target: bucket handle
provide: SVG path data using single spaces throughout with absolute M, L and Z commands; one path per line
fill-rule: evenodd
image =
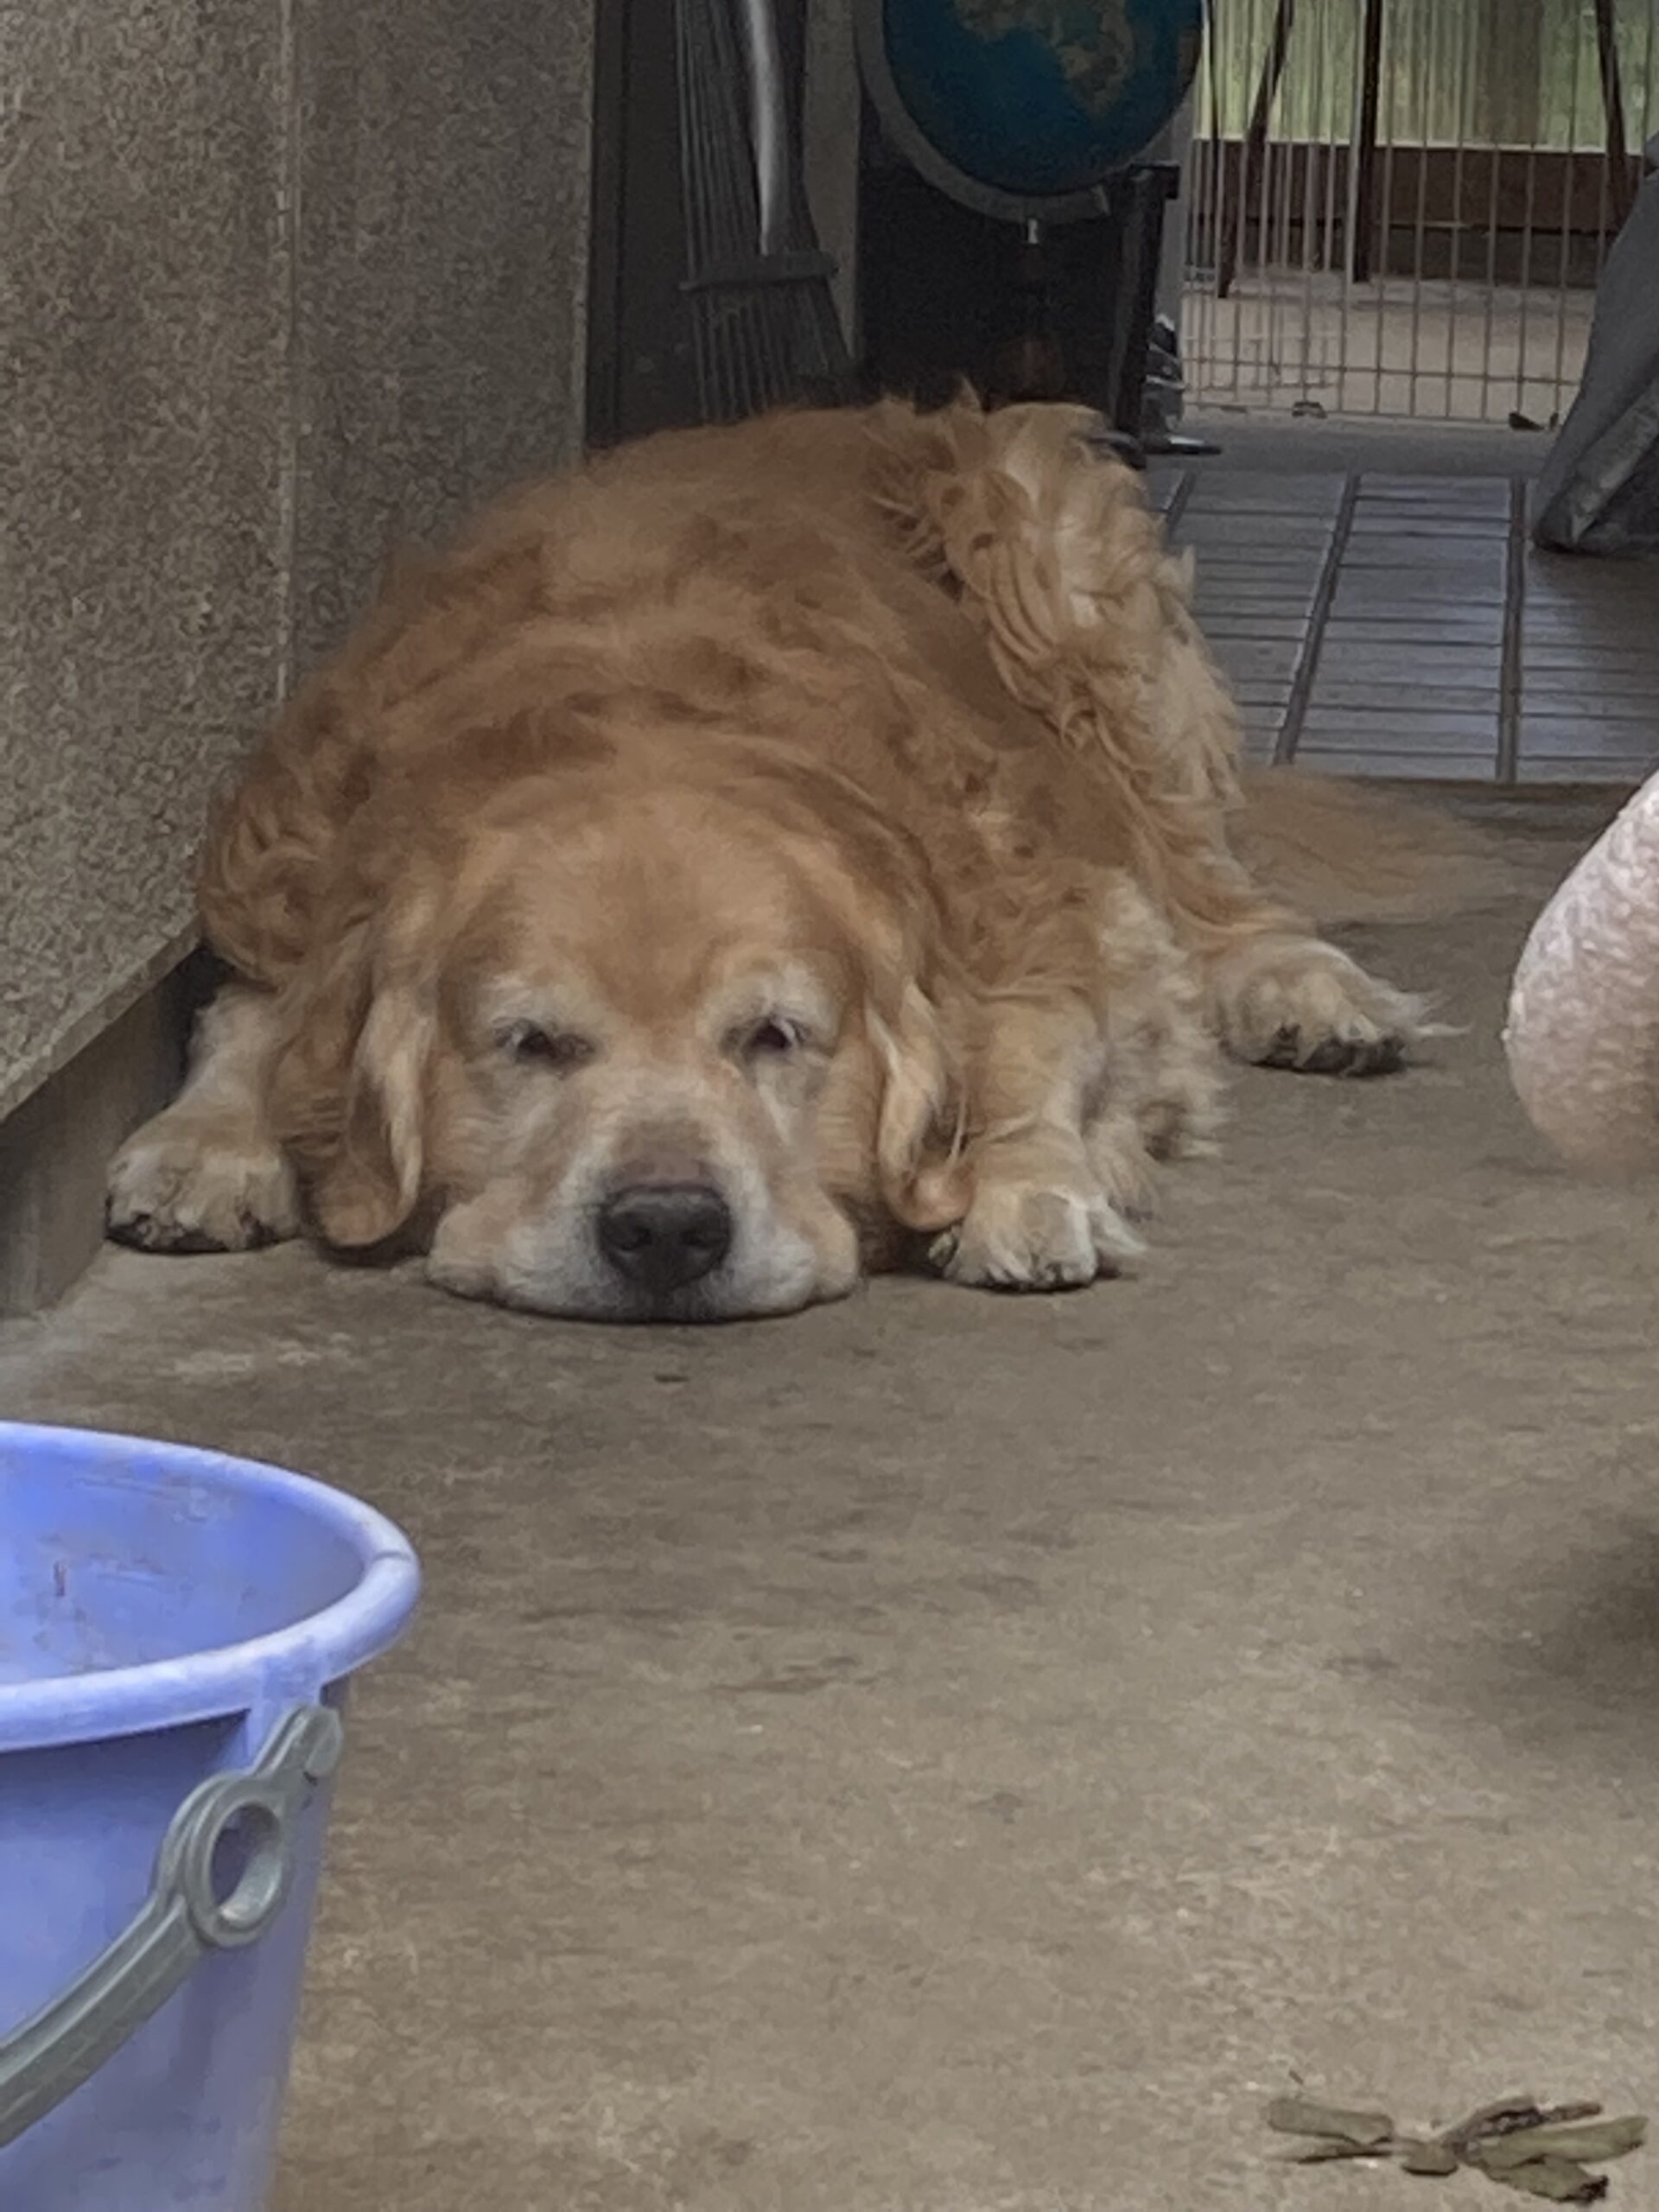
M 294 1707 L 277 1721 L 251 1767 L 215 1775 L 195 1788 L 173 1816 L 158 1852 L 149 1897 L 131 1923 L 71 1986 L 15 2031 L 0 2037 L 0 2148 L 13 2141 L 82 2085 L 172 1996 L 206 1956 L 252 1944 L 270 1927 L 288 1897 L 296 1869 L 297 1822 L 315 1787 L 332 1773 L 340 1756 L 344 1726 L 330 1707 Z M 222 1898 L 215 1893 L 214 1853 L 239 1823 L 236 1843 L 245 1855 L 233 1888 Z

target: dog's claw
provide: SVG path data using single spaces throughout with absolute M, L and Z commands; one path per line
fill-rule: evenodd
M 1310 1046 L 1305 1046 L 1300 1030 L 1292 1027 L 1279 1029 L 1258 1064 L 1265 1067 L 1335 1077 L 1363 1078 L 1399 1072 L 1406 1064 L 1407 1040 L 1393 1033 L 1370 1039 L 1328 1036 Z

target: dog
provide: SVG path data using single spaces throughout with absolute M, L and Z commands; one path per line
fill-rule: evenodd
M 925 1262 L 957 1284 L 1042 1291 L 1087 1284 L 1135 1255 L 1158 1163 L 1209 1144 L 1225 1051 L 1245 1061 L 1351 1077 L 1395 1071 L 1424 1031 L 1424 1008 L 1319 936 L 1262 871 L 1335 880 L 1391 862 L 1415 893 L 1415 842 L 1351 798 L 1270 772 L 1242 800 L 1236 715 L 1191 614 L 1188 572 L 1086 410 L 1049 405 L 986 411 L 968 397 L 931 414 L 896 401 L 651 437 L 498 504 L 443 556 L 409 565 L 273 728 L 213 821 L 199 882 L 203 930 L 232 978 L 202 1018 L 182 1095 L 118 1154 L 109 1184 L 111 1233 L 149 1249 L 233 1249 L 308 1232 L 341 1253 L 424 1252 L 429 1278 L 449 1291 L 562 1316 L 683 1321 L 779 1314 L 846 1294 L 865 1273 Z

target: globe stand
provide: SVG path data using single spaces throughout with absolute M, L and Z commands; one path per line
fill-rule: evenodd
M 1052 324 L 1052 280 L 1051 243 L 1046 226 L 1033 220 L 1025 224 L 1009 294 L 1014 310 L 1014 330 L 993 355 L 983 396 L 992 406 L 1058 401 L 1065 398 L 1069 382 L 1065 350 Z M 1141 438 L 1119 428 L 1107 425 L 1103 419 L 1101 429 L 1090 442 L 1112 452 L 1133 467 L 1144 468 L 1148 447 Z
M 1016 328 L 994 359 L 986 397 L 995 404 L 1056 400 L 1063 395 L 1066 382 L 1063 352 L 1052 327 L 1050 271 L 1046 228 L 1036 220 L 1024 224 L 1012 294 Z
M 889 0 L 854 0 L 861 73 L 882 137 L 925 186 L 977 219 L 1018 227 L 1018 243 L 1004 260 L 1007 315 L 997 340 L 976 356 L 978 374 L 960 371 L 993 404 L 1060 400 L 1076 391 L 1065 346 L 1057 330 L 1055 232 L 1061 226 L 1112 216 L 1121 241 L 1114 307 L 1122 334 L 1117 365 L 1110 375 L 1112 420 L 1100 439 L 1139 467 L 1148 452 L 1214 452 L 1209 442 L 1147 425 L 1143 404 L 1164 206 L 1179 193 L 1179 170 L 1166 162 L 1121 164 L 1077 188 L 1046 194 L 1014 191 L 965 173 L 931 141 L 911 113 L 890 67 L 887 40 Z M 1195 6 L 1192 53 L 1173 99 L 1184 96 L 1197 55 Z

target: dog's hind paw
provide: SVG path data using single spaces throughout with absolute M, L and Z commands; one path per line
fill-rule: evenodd
M 1211 978 L 1214 1019 L 1230 1052 L 1246 1063 L 1306 1073 L 1363 1077 L 1393 1073 L 1404 1065 L 1412 1046 L 1431 1031 L 1423 1001 L 1374 978 L 1338 948 L 1315 938 L 1266 938 L 1232 951 L 1216 963 Z

